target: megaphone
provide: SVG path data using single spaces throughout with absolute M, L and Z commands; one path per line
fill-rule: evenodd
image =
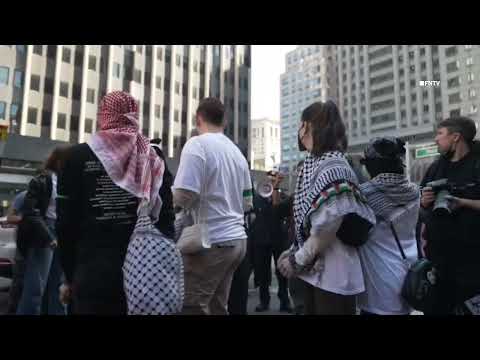
M 264 198 L 268 198 L 272 195 L 273 191 L 273 186 L 271 182 L 268 178 L 266 178 L 258 184 L 257 188 L 257 192 L 260 196 Z

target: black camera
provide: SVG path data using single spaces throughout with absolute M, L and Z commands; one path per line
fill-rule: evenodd
M 448 183 L 448 179 L 445 178 L 427 183 L 425 187 L 430 187 L 435 194 L 435 199 L 433 208 L 433 212 L 439 215 L 444 214 L 450 214 L 451 212 L 449 205 L 448 197 L 451 193 L 452 185 Z
M 448 179 L 444 178 L 439 180 L 433 181 L 426 184 L 425 187 L 430 187 L 435 194 L 435 199 L 433 207 L 433 212 L 438 215 L 447 214 L 451 214 L 452 210 L 450 207 L 449 196 L 453 195 L 454 196 L 470 199 L 480 199 L 480 183 L 470 183 L 461 185 L 448 182 Z

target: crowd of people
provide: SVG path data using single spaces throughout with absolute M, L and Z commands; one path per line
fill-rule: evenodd
M 293 195 L 281 190 L 282 173 L 268 173 L 272 191 L 265 193 L 255 188 L 246 158 L 224 132 L 226 124 L 224 105 L 216 98 L 206 98 L 201 101 L 196 112 L 196 131 L 183 147 L 177 172 L 173 175 L 168 169 L 159 139 L 150 140 L 140 133 L 137 102 L 129 93 L 117 91 L 106 95 L 100 105 L 97 131 L 87 143 L 56 148 L 49 157 L 43 170 L 13 202 L 7 221 L 17 225 L 17 252 L 8 313 L 23 315 L 101 314 L 106 315 L 142 314 L 247 315 L 249 280 L 253 271 L 255 287 L 259 288 L 258 312 L 269 311 L 272 257 L 275 266 L 281 312 L 305 315 L 406 315 L 412 312 L 412 305 L 401 292 L 413 264 L 420 258 L 427 258 L 434 268 L 433 299 L 424 314 L 477 314 L 480 294 L 480 243 L 476 237 L 480 220 L 480 158 L 474 121 L 464 117 L 450 118 L 438 123 L 436 140 L 441 157 L 431 165 L 419 187 L 407 179 L 403 159 L 406 151 L 404 141 L 394 137 L 373 138 L 365 149 L 361 162 L 370 178 L 366 178 L 348 161 L 346 130 L 337 107 L 332 101 L 314 103 L 303 110 L 298 133 L 299 150 L 308 154 L 297 166 L 297 182 Z

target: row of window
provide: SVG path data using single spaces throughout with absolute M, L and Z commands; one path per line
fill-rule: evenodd
M 17 104 L 12 103 L 10 106 L 10 120 L 16 120 L 19 115 L 19 105 Z M 0 120 L 6 120 L 7 106 L 6 102 L 0 102 Z
M 10 70 L 8 67 L 4 66 L 0 66 L 0 86 L 4 86 L 9 84 Z M 23 71 L 15 69 L 14 71 L 13 78 L 13 83 L 14 87 L 19 88 L 21 88 L 23 84 Z

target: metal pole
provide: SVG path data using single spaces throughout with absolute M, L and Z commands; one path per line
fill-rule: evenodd
M 410 168 L 411 166 L 410 161 L 411 163 L 410 156 L 410 145 L 408 141 L 407 141 L 405 145 L 406 149 L 406 177 L 409 182 L 410 182 Z

